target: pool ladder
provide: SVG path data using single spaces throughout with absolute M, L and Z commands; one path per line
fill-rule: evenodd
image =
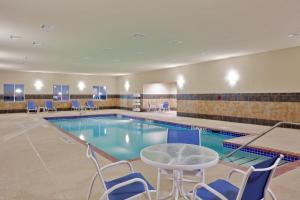
M 239 147 L 235 149 L 229 153 L 221 157 L 221 160 L 223 160 L 230 157 L 231 156 L 240 150 L 244 148 L 257 140 L 262 137 L 276 128 L 282 126 L 282 125 L 286 125 L 299 126 L 300 128 L 300 123 L 290 122 L 279 122 L 277 123 L 273 126 L 270 128 L 269 128 L 256 137 L 251 140 L 243 145 L 242 145 Z

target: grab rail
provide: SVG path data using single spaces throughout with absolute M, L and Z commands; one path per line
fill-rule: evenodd
M 274 129 L 282 125 L 296 125 L 300 126 L 300 123 L 290 122 L 279 122 L 275 124 L 275 125 L 268 129 L 258 136 L 254 138 L 248 142 L 246 144 L 242 145 L 236 149 L 235 149 L 231 152 L 221 157 L 221 159 L 224 159 L 229 157 L 236 153 L 238 151 L 252 143 L 265 135 Z

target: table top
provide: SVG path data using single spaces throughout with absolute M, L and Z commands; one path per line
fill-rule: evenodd
M 144 148 L 141 152 L 141 160 L 147 164 L 163 169 L 178 170 L 188 170 L 192 171 L 194 170 L 207 168 L 217 164 L 219 160 L 219 156 L 217 152 L 209 148 L 196 145 L 187 144 L 183 144 L 179 143 L 177 144 L 171 143 L 173 144 L 159 144 L 151 146 Z

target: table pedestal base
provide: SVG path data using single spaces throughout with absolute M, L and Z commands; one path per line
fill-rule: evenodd
M 187 194 L 184 192 L 183 187 L 183 176 L 182 171 L 178 170 L 173 170 L 173 171 L 172 190 L 171 191 L 167 196 L 163 197 L 160 198 L 159 195 L 160 181 L 160 177 L 161 173 L 159 168 L 158 170 L 157 185 L 157 200 L 161 200 L 166 199 L 173 197 L 174 197 L 175 200 L 177 200 L 180 198 L 178 197 L 183 197 L 183 198 L 188 200 L 189 199 Z

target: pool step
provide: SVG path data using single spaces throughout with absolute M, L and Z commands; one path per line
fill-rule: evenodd
M 245 157 L 245 158 L 237 160 L 238 161 L 232 162 L 235 164 L 243 166 L 241 165 L 247 165 L 249 163 L 254 162 L 259 158 L 253 158 Z
M 258 157 L 253 156 L 249 157 L 245 156 L 232 156 L 229 158 L 224 159 L 225 162 L 233 163 L 234 164 L 245 167 L 249 167 L 255 165 L 271 158 L 265 157 Z M 279 164 L 279 166 L 284 164 L 288 163 L 287 161 L 283 160 L 281 160 Z
M 255 165 L 269 159 L 270 158 L 264 157 L 257 157 L 257 158 L 250 160 L 249 161 L 249 162 L 242 163 L 241 166 L 248 167 Z
M 244 156 L 231 156 L 228 158 L 223 159 L 225 162 L 234 163 L 234 162 L 239 160 L 242 159 L 247 158 Z

